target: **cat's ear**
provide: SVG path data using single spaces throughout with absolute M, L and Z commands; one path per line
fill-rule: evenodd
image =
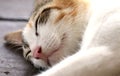
M 7 35 L 6 34 L 4 38 L 7 43 L 12 44 L 18 45 L 22 45 L 22 30 L 18 30 L 20 31 L 17 31 L 9 33 Z

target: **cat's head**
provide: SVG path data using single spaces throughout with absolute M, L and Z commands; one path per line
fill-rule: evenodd
M 79 30 L 83 29 L 83 21 L 85 20 L 78 21 L 80 20 L 78 17 L 78 12 L 83 10 L 85 8 L 79 9 L 77 8 L 79 7 L 78 4 L 80 2 L 76 2 L 79 0 L 52 0 L 48 1 L 46 2 L 48 3 L 38 4 L 36 7 L 35 11 L 34 11 L 32 16 L 31 16 L 29 21 L 23 30 L 24 31 L 21 31 L 9 34 L 5 37 L 5 40 L 14 44 L 18 44 L 23 46 L 23 54 L 26 59 L 31 61 L 36 67 L 42 67 L 46 68 L 50 66 L 51 64 L 49 60 L 49 56 L 50 58 L 55 52 L 62 51 L 63 56 L 64 56 L 68 55 L 70 51 L 71 52 L 73 53 L 79 45 L 78 44 L 80 39 L 81 31 Z M 81 5 L 83 7 L 84 5 L 85 4 Z M 81 17 L 83 16 L 80 17 L 83 19 L 85 19 Z M 82 14 L 84 13 L 79 13 Z M 42 1 L 44 0 L 40 0 Z M 68 51 L 68 54 L 67 53 Z

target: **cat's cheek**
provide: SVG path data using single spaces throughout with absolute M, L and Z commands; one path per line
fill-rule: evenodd
M 52 66 L 58 63 L 63 59 L 63 55 L 61 51 L 58 51 L 56 52 L 51 56 L 48 58 L 49 60 L 50 65 Z

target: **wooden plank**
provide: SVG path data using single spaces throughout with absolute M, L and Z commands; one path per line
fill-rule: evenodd
M 6 48 L 4 44 L 4 42 L 5 42 L 3 38 L 6 33 L 17 30 L 18 29 L 22 29 L 25 25 L 27 23 L 23 22 L 25 23 L 21 22 L 3 22 L 5 21 L 1 22 L 0 20 L 0 76 L 32 76 L 35 72 L 35 68 L 28 62 L 23 58 L 22 53 L 23 52 L 13 50 L 9 49 Z
M 30 18 L 28 17 L 32 14 L 31 13 L 33 6 L 33 1 L 35 0 L 0 0 L 0 17 L 11 18 Z

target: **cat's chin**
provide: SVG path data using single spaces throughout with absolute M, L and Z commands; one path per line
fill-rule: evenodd
M 36 59 L 31 57 L 30 60 L 31 62 L 36 68 L 41 69 L 45 69 L 45 70 L 49 68 L 48 64 L 44 61 L 41 59 Z

